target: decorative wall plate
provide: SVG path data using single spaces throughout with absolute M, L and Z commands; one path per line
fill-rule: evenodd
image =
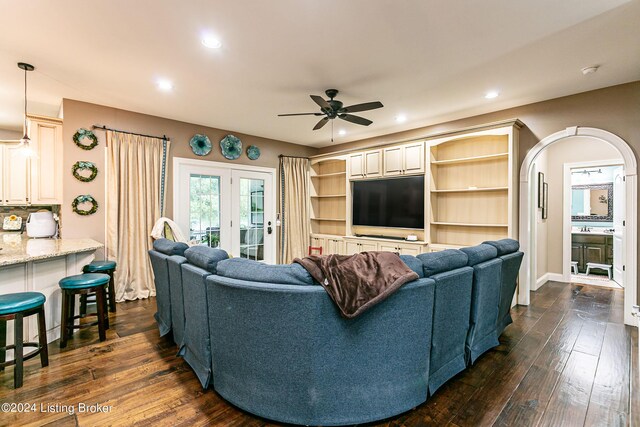
M 85 161 L 77 161 L 72 167 L 72 172 L 74 177 L 80 181 L 85 182 L 91 182 L 97 176 L 98 170 L 96 166 L 93 162 Z M 91 171 L 89 176 L 82 175 L 79 173 L 83 171 Z
M 90 130 L 85 129 L 80 127 L 74 135 L 73 138 L 74 143 L 79 147 L 85 150 L 90 150 L 97 146 L 98 142 L 97 138 L 94 133 Z M 91 142 L 88 144 L 83 143 L 83 139 L 89 139 Z
M 235 160 L 239 158 L 242 153 L 242 144 L 239 138 L 238 138 L 233 135 L 228 135 L 220 141 L 220 145 L 223 156 L 227 159 L 231 160 Z
M 210 153 L 212 149 L 212 145 L 210 139 L 205 135 L 199 134 L 195 134 L 191 139 L 189 143 L 194 154 L 200 156 L 204 156 Z
M 251 160 L 256 160 L 259 158 L 261 153 L 259 147 L 258 147 L 254 145 L 251 145 L 247 148 L 246 153 L 247 151 L 247 157 Z
M 72 208 L 73 212 L 83 216 L 90 215 L 94 214 L 98 208 L 98 204 L 96 200 L 90 195 L 80 195 L 75 198 L 72 203 Z M 89 210 L 81 209 L 77 206 L 84 203 L 89 203 L 93 206 Z

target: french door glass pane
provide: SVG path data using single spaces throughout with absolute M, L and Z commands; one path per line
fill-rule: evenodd
M 260 261 L 264 260 L 264 180 L 258 179 L 240 178 L 240 192 L 239 196 L 240 200 L 240 257 L 247 258 Z
M 190 174 L 190 240 L 197 240 L 207 244 L 209 247 L 219 247 L 220 241 L 220 177 L 216 176 L 196 174 Z

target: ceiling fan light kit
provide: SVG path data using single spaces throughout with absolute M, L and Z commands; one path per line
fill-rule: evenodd
M 345 107 L 343 103 L 335 99 L 339 92 L 337 89 L 328 89 L 324 92 L 329 99 L 327 100 L 317 95 L 310 95 L 311 99 L 320 107 L 320 112 L 310 113 L 302 113 L 280 114 L 278 116 L 297 116 L 304 115 L 325 116 L 318 121 L 312 130 L 319 130 L 331 120 L 338 118 L 346 121 L 352 123 L 365 126 L 369 126 L 373 121 L 350 113 L 367 111 L 384 107 L 382 103 L 378 101 L 357 104 Z

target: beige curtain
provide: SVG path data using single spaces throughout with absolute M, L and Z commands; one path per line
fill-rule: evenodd
M 309 186 L 309 160 L 305 158 L 280 157 L 281 210 L 281 253 L 280 257 L 282 263 L 290 263 L 295 257 L 302 257 L 307 255 L 310 238 Z
M 107 242 L 108 258 L 117 261 L 117 269 L 115 277 L 116 301 L 141 299 L 156 295 L 155 286 L 147 250 L 152 248 L 151 231 L 156 221 L 163 216 L 161 211 L 164 205 L 163 195 L 164 181 L 163 165 L 170 142 L 160 139 L 107 130 Z

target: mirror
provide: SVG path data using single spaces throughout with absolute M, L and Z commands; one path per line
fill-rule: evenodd
M 572 220 L 583 221 L 593 221 L 608 222 L 613 221 L 613 183 L 607 184 L 581 185 L 572 185 L 572 204 L 571 208 Z

